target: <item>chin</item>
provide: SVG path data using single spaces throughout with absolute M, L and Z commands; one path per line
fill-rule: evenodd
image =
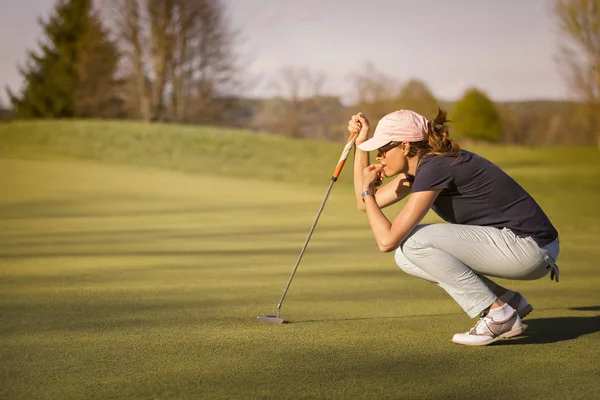
M 389 178 L 390 177 L 397 175 L 400 171 L 396 171 L 392 170 L 387 166 L 382 169 L 384 175 Z

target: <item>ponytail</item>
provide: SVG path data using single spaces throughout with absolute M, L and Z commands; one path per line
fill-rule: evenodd
M 433 121 L 428 121 L 428 143 L 432 153 L 438 155 L 447 157 L 456 156 L 460 154 L 461 149 L 458 143 L 449 138 L 448 128 L 446 124 L 447 120 L 447 111 L 439 109 L 437 116 L 435 117 Z
M 450 122 L 447 118 L 447 111 L 438 108 L 438 114 L 433 120 L 427 122 L 428 133 L 428 137 L 426 140 L 419 142 L 411 142 L 410 145 L 409 156 L 413 156 L 417 155 L 421 158 L 428 154 L 433 154 L 446 157 L 460 156 L 461 148 L 457 142 L 449 138 L 449 132 L 446 122 Z

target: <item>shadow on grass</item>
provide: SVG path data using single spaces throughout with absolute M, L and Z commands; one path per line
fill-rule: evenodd
M 63 252 L 57 251 L 31 251 L 19 253 L 5 254 L 0 253 L 0 260 L 38 258 L 72 257 L 121 257 L 125 256 L 146 257 L 154 256 L 171 257 L 191 256 L 196 257 L 206 257 L 210 256 L 219 257 L 276 256 L 290 256 L 297 255 L 298 251 L 297 247 L 286 246 L 288 247 L 272 248 L 236 249 L 222 249 L 174 250 L 166 249 L 138 250 L 134 249 L 128 250 L 110 249 L 73 251 L 67 250 Z M 352 253 L 362 254 L 361 249 L 356 246 L 348 245 L 348 240 L 344 245 L 314 247 L 309 251 L 313 254 Z M 363 242 L 357 239 L 355 243 L 359 244 Z
M 506 341 L 501 341 L 494 343 L 494 346 L 503 345 L 530 344 L 543 344 L 552 343 L 575 339 L 581 336 L 600 332 L 600 315 L 587 317 L 562 317 L 550 318 L 528 319 L 523 322 L 527 328 L 522 336 Z M 411 315 L 407 316 L 381 317 L 373 318 L 366 317 L 362 318 L 330 319 L 316 320 L 288 321 L 294 323 L 310 323 L 332 321 L 353 321 L 383 319 L 392 319 L 422 317 L 426 315 Z M 572 307 L 571 310 L 588 311 L 595 311 L 600 310 L 600 306 Z M 440 316 L 449 314 L 433 314 L 425 316 L 430 317 Z
M 148 199 L 140 196 L 119 195 L 115 194 L 110 196 L 98 196 L 90 198 L 61 199 L 21 202 L 13 204 L 6 204 L 0 205 L 0 219 L 6 220 L 40 218 L 46 219 L 77 218 L 122 217 L 158 216 L 188 214 L 194 214 L 199 215 L 208 213 L 236 211 L 255 212 L 267 211 L 272 212 L 276 211 L 284 213 L 295 207 L 301 208 L 310 207 L 310 203 L 297 201 L 280 204 L 242 204 L 200 205 L 176 206 L 159 202 L 152 198 Z M 115 202 L 120 201 L 128 201 L 128 209 L 121 210 L 106 208 L 109 201 Z M 141 204 L 152 204 L 151 209 L 143 209 L 135 208 Z M 96 209 L 99 205 L 103 209 Z
M 341 318 L 329 318 L 314 320 L 290 320 L 285 322 L 297 324 L 300 323 L 312 323 L 335 322 L 361 321 L 397 319 L 419 318 L 428 317 L 436 317 L 452 315 L 460 315 L 463 313 L 457 312 L 455 313 L 431 314 L 420 314 L 406 315 L 390 316 L 368 317 Z
M 253 238 L 260 237 L 290 235 L 300 235 L 304 237 L 308 230 L 303 226 L 270 227 L 243 227 L 221 231 L 207 230 L 202 230 L 198 228 L 164 229 L 157 228 L 139 229 L 124 229 L 76 231 L 66 232 L 42 232 L 11 234 L 6 242 L 7 245 L 13 246 L 56 245 L 74 245 L 84 243 L 121 243 L 135 241 L 147 241 L 153 239 L 213 239 L 221 237 L 230 238 L 244 238 L 249 236 Z M 328 225 L 319 227 L 319 233 L 347 233 L 351 231 L 360 232 L 364 231 L 364 226 L 358 225 Z M 335 240 L 331 238 L 321 238 L 321 240 Z
M 160 295 L 154 300 L 143 297 L 123 299 L 117 297 L 108 299 L 104 297 L 84 297 L 74 298 L 67 296 L 46 303 L 35 299 L 23 304 L 0 304 L 0 314 L 3 318 L 0 328 L 0 338 L 48 332 L 96 332 L 125 331 L 139 329 L 162 328 L 173 325 L 193 325 L 200 326 L 208 322 L 220 321 L 226 318 L 217 310 L 237 304 L 238 300 L 221 298 L 206 299 L 191 296 L 187 299 L 172 298 L 177 295 L 172 292 Z
M 530 319 L 523 321 L 527 328 L 523 336 L 507 341 L 498 341 L 495 345 L 535 344 L 544 344 L 553 343 L 575 339 L 582 336 L 595 333 L 600 332 L 600 316 L 592 316 L 588 317 L 564 317 L 548 318 Z
M 600 311 L 600 305 L 596 305 L 598 306 L 591 306 L 573 307 L 569 308 L 569 310 L 582 311 Z

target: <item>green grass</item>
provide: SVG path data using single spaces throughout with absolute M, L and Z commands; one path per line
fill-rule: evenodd
M 442 290 L 400 272 L 391 255 L 378 253 L 364 214 L 354 210 L 349 165 L 335 186 L 283 306 L 283 316 L 295 322 L 280 327 L 257 324 L 256 316 L 273 312 L 323 196 L 342 145 L 296 140 L 247 132 L 188 127 L 108 122 L 46 122 L 0 124 L 0 399 L 219 398 L 441 398 L 588 399 L 600 397 L 598 350 L 600 343 L 600 245 L 600 157 L 597 150 L 570 148 L 540 149 L 481 147 L 474 149 L 501 165 L 535 196 L 561 232 L 561 281 L 510 282 L 511 287 L 522 290 L 535 307 L 524 336 L 483 348 L 466 348 L 449 343 L 453 333 L 467 330 L 473 323 Z M 386 210 L 392 216 L 401 205 Z
M 191 126 L 153 125 L 135 122 L 101 121 L 35 121 L 0 125 L 0 154 L 23 157 L 50 156 L 65 156 L 73 158 L 131 165 L 159 167 L 175 170 L 282 181 L 307 183 L 326 180 L 322 168 L 333 171 L 341 149 L 339 145 L 314 141 L 293 140 L 279 136 L 246 131 L 211 128 L 200 128 Z

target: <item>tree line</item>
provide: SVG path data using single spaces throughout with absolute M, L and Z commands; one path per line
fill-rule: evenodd
M 217 0 L 100 0 L 96 6 L 101 6 L 102 16 L 92 0 L 58 0 L 52 14 L 45 20 L 40 20 L 45 35 L 38 52 L 28 51 L 26 64 L 18 68 L 25 81 L 25 87 L 19 95 L 7 90 L 15 118 L 63 118 L 67 117 L 88 118 L 130 118 L 148 121 L 171 121 L 189 123 L 218 123 L 223 114 L 224 97 L 235 83 L 236 65 L 233 48 L 235 35 L 225 19 L 222 4 Z
M 348 116 L 358 111 L 363 112 L 372 121 L 376 122 L 392 110 L 411 109 L 429 118 L 435 116 L 439 108 L 448 110 L 451 122 L 450 129 L 451 136 L 464 142 L 487 142 L 533 146 L 544 145 L 580 145 L 593 146 L 597 144 L 600 122 L 598 115 L 590 112 L 589 104 L 581 101 L 540 101 L 495 102 L 483 91 L 474 87 L 467 89 L 458 101 L 449 101 L 437 98 L 425 82 L 415 79 L 411 79 L 403 83 L 377 70 L 373 65 L 367 64 L 363 69 L 353 75 L 350 83 L 357 98 L 349 105 L 343 105 L 338 97 L 328 96 L 315 89 L 315 81 L 324 79 L 322 74 L 312 72 L 302 67 L 284 67 L 274 78 L 276 87 L 280 89 L 279 96 L 247 105 L 249 118 L 238 125 L 270 132 L 275 132 L 289 136 L 334 140 L 343 140 L 347 135 L 346 129 Z
M 457 102 L 439 100 L 424 82 L 412 79 L 400 84 L 396 78 L 383 74 L 368 64 L 350 78 L 356 97 L 350 106 L 323 91 L 328 76 L 304 67 L 285 66 L 269 80 L 278 95 L 265 99 L 244 98 L 241 83 L 242 69 L 236 55 L 237 32 L 230 26 L 221 0 L 57 0 L 55 8 L 46 19 L 40 19 L 44 37 L 36 51 L 28 51 L 26 61 L 18 69 L 25 83 L 20 93 L 7 92 L 11 104 L 10 115 L 15 118 L 123 118 L 150 121 L 237 126 L 298 137 L 340 140 L 345 136 L 345 120 L 358 109 L 376 121 L 392 110 L 408 108 L 430 117 L 436 114 L 438 107 L 448 109 L 453 123 L 452 135 L 468 140 L 537 145 L 600 145 L 600 0 L 553 0 L 553 11 L 563 39 L 558 56 L 560 70 L 579 101 L 542 101 L 507 103 L 495 102 L 479 89 L 470 87 Z M 6 112 L 0 105 L 0 118 L 6 118 Z

